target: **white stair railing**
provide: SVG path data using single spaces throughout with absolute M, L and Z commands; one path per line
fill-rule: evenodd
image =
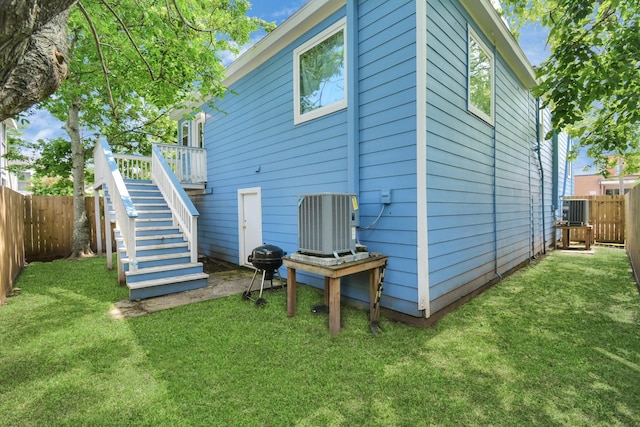
M 157 186 L 171 209 L 174 222 L 180 227 L 188 242 L 190 250 L 191 262 L 196 263 L 198 257 L 197 224 L 198 212 L 181 185 L 158 146 L 152 146 L 151 175 L 153 181 Z
M 181 183 L 202 183 L 207 182 L 207 173 L 206 166 L 207 161 L 206 150 L 201 148 L 190 147 L 172 144 L 153 144 L 157 146 L 165 159 Z
M 153 144 L 158 147 L 170 168 L 177 177 L 180 183 L 187 184 L 201 184 L 207 182 L 206 160 L 207 158 L 205 149 L 167 144 Z M 147 156 L 113 153 L 113 155 L 118 165 L 121 175 L 126 179 L 147 180 L 151 179 L 151 157 Z
M 124 179 L 143 180 L 151 180 L 151 158 L 148 156 L 114 153 L 113 156 L 118 166 L 118 169 Z
M 129 270 L 133 271 L 137 270 L 135 223 L 138 214 L 132 201 L 125 184 L 110 146 L 106 141 L 100 140 L 94 148 L 95 180 L 95 186 L 105 184 L 109 193 L 110 198 L 115 214 L 117 226 L 122 236 L 127 258 L 129 259 Z M 107 228 L 106 233 L 110 232 Z

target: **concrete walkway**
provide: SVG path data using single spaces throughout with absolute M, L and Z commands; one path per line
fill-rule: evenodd
M 126 300 L 116 302 L 109 314 L 116 319 L 122 319 L 132 317 L 136 317 L 175 307 L 193 303 L 227 296 L 236 294 L 240 295 L 244 291 L 248 290 L 254 270 L 246 268 L 240 268 L 231 270 L 210 273 L 207 287 L 194 290 L 136 301 Z M 253 286 L 255 291 L 256 287 L 259 291 L 261 277 L 258 276 Z

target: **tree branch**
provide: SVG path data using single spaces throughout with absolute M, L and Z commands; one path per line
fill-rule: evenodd
M 104 59 L 98 34 L 94 25 L 87 11 L 84 7 L 80 0 L 77 4 L 81 11 L 85 17 L 89 25 L 93 35 L 100 61 L 103 72 L 108 98 L 109 104 L 112 110 L 113 115 L 116 119 L 118 117 L 117 110 L 114 102 L 109 80 L 108 71 Z
M 193 30 L 198 32 L 209 33 L 214 33 L 218 32 L 218 29 L 212 28 L 206 29 L 196 27 L 195 25 L 188 21 L 184 15 L 181 12 L 176 1 L 177 0 L 173 0 L 173 5 L 178 15 L 183 23 L 188 27 Z
M 155 81 L 158 79 L 155 75 L 150 65 L 140 50 L 138 46 L 129 31 L 128 27 L 112 7 L 108 3 L 103 0 L 100 2 L 107 7 L 111 13 L 121 25 L 124 31 L 128 38 L 138 55 L 145 65 L 147 69 L 152 80 Z

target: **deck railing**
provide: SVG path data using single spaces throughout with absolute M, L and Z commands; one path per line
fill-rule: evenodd
M 118 169 L 124 179 L 147 180 L 151 180 L 151 157 L 145 156 L 126 154 L 114 153 L 113 156 L 118 166 Z
M 159 149 L 173 173 L 175 174 L 181 184 L 199 184 L 207 182 L 207 175 L 206 168 L 207 158 L 206 149 L 167 144 L 153 144 Z M 122 154 L 113 154 L 121 173 L 125 179 L 151 179 L 151 157 L 145 156 Z
M 95 178 L 94 185 L 96 188 L 101 185 L 105 185 L 108 191 L 115 215 L 118 228 L 123 239 L 124 246 L 129 263 L 129 269 L 133 271 L 137 270 L 135 225 L 135 221 L 138 215 L 124 182 L 123 178 L 119 170 L 118 165 L 110 147 L 106 141 L 100 140 L 94 149 Z M 110 258 L 110 245 L 107 245 L 107 254 L 109 260 Z
M 151 176 L 153 181 L 158 187 L 163 195 L 171 210 L 173 218 L 184 234 L 189 244 L 191 262 L 197 262 L 198 253 L 197 230 L 197 220 L 199 213 L 176 178 L 158 146 L 154 145 L 152 149 Z
M 154 144 L 160 151 L 181 183 L 203 183 L 207 182 L 207 161 L 206 150 L 202 148 L 189 147 L 170 144 Z

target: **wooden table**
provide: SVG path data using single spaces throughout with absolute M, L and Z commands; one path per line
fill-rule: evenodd
M 590 250 L 591 245 L 593 236 L 593 226 L 591 225 L 580 226 L 568 225 L 558 225 L 556 227 L 558 230 L 562 230 L 562 241 L 563 249 L 568 249 L 570 245 L 570 234 L 571 230 L 585 230 L 585 250 Z M 554 245 L 554 248 L 557 248 L 557 238 Z
M 296 313 L 296 271 L 299 270 L 324 276 L 324 283 L 325 301 L 329 308 L 329 328 L 332 335 L 340 333 L 340 297 L 341 277 L 369 270 L 370 298 L 370 320 L 378 322 L 379 310 L 374 310 L 377 288 L 380 278 L 380 267 L 386 265 L 388 257 L 381 255 L 373 255 L 365 259 L 332 266 L 324 266 L 305 261 L 294 260 L 289 257 L 283 258 L 283 262 L 287 269 L 287 315 L 292 318 Z

